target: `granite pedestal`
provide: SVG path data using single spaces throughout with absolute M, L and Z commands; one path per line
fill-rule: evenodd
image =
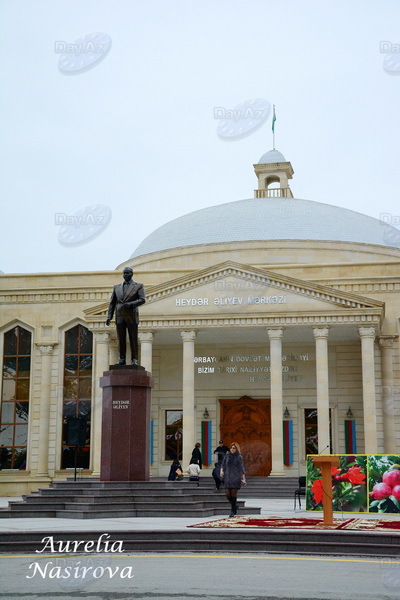
M 150 459 L 149 455 L 150 439 L 150 423 L 151 389 L 153 385 L 153 380 L 150 374 L 141 367 L 127 366 L 126 367 L 112 368 L 104 373 L 100 380 L 100 385 L 103 389 L 102 437 L 101 452 L 101 464 L 100 477 L 101 481 L 148 481 L 150 476 Z

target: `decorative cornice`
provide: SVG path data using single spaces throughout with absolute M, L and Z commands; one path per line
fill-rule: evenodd
M 220 327 L 250 327 L 260 326 L 264 327 L 303 326 L 305 325 L 311 327 L 329 325 L 345 326 L 350 325 L 369 326 L 374 325 L 378 328 L 380 324 L 380 314 L 333 314 L 329 315 L 325 314 L 312 315 L 308 314 L 298 315 L 256 316 L 231 315 L 224 317 L 218 315 L 212 316 L 197 317 L 193 318 L 189 317 L 183 318 L 178 316 L 175 318 L 170 317 L 168 318 L 160 316 L 160 318 L 142 319 L 139 327 L 145 329 L 190 329 L 192 328 L 201 329 Z
M 368 293 L 400 293 L 400 282 L 396 276 L 395 281 L 388 281 L 390 278 L 385 278 L 385 281 L 374 280 L 370 278 L 364 282 L 351 282 L 343 283 L 343 279 L 341 283 L 330 282 L 330 284 L 333 288 L 346 293 L 355 293 L 359 294 Z
M 110 295 L 110 286 L 106 290 L 98 289 L 91 290 L 73 287 L 59 290 L 39 290 L 29 291 L 17 289 L 0 292 L 0 303 L 7 304 L 27 304 L 72 302 L 100 302 L 107 307 Z M 365 293 L 400 293 L 400 281 L 398 277 L 389 276 L 382 278 L 363 278 L 357 281 L 351 280 L 347 282 L 345 278 L 337 279 L 317 280 L 321 283 L 312 283 L 305 280 L 300 280 L 307 288 L 318 287 L 324 289 L 331 288 L 333 295 L 350 295 L 370 301 L 377 302 L 369 297 L 365 299 L 361 295 Z M 156 299 L 160 297 L 159 289 L 167 284 L 162 284 L 155 286 L 146 286 L 146 291 L 148 298 L 154 295 Z M 188 272 L 187 274 L 170 282 L 175 284 L 180 280 L 191 280 L 194 272 Z M 186 285 L 182 282 L 181 287 L 175 293 L 196 287 L 195 283 Z M 279 276 L 272 271 L 268 271 L 275 279 Z M 172 293 L 162 294 L 162 298 L 174 294 Z M 221 277 L 215 276 L 209 281 L 213 281 Z M 248 277 L 241 277 L 250 281 L 256 281 Z M 288 265 L 282 265 L 281 269 L 285 269 Z M 265 274 L 266 270 L 258 269 Z M 251 266 L 247 268 L 256 271 Z M 281 274 L 282 279 L 287 277 Z M 320 266 L 315 264 L 314 268 Z
M 385 304 L 378 300 L 364 297 L 348 291 L 342 291 L 338 288 L 349 288 L 345 282 L 342 286 L 332 287 L 289 277 L 282 274 L 260 268 L 243 265 L 229 260 L 218 265 L 191 273 L 170 281 L 154 286 L 146 286 L 147 304 L 171 297 L 203 285 L 221 280 L 229 276 L 233 276 L 247 283 L 267 286 L 283 293 L 293 293 L 303 297 L 325 301 L 329 310 L 329 305 L 340 307 L 341 311 L 363 309 L 369 312 L 375 308 L 382 312 Z M 91 288 L 85 290 L 81 287 L 61 288 L 49 291 L 43 290 L 26 291 L 14 289 L 0 294 L 0 303 L 7 304 L 83 303 L 90 303 L 97 302 L 96 306 L 91 306 L 83 310 L 87 323 L 99 324 L 101 318 L 105 321 L 111 289 L 103 286 L 98 290 Z M 383 282 L 366 284 L 367 290 L 376 293 L 378 284 L 383 287 L 384 291 L 400 291 L 400 283 L 390 282 Z M 355 287 L 361 284 L 351 283 Z
M 0 294 L 0 304 L 35 304 L 58 303 L 92 302 L 94 301 L 99 302 L 109 298 L 110 294 L 109 290 L 104 292 L 98 291 L 65 291 L 61 292 L 53 291 L 42 291 L 28 292 L 20 291 L 16 292 L 10 291 Z
M 92 317 L 95 316 L 97 321 L 97 317 L 104 316 L 104 322 L 105 322 L 108 310 L 109 302 L 110 301 L 108 301 L 98 305 L 85 309 L 84 310 L 85 317 L 88 322 L 90 322 Z

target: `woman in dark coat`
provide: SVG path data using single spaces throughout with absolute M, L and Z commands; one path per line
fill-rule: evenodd
M 225 490 L 227 498 L 231 505 L 231 511 L 229 517 L 235 516 L 237 511 L 237 493 L 241 486 L 241 484 L 246 485 L 245 472 L 243 461 L 243 458 L 240 452 L 240 445 L 234 441 L 230 446 L 229 452 L 225 456 L 221 465 L 220 476 L 224 482 Z
M 192 452 L 191 461 L 190 459 L 190 464 L 198 464 L 201 470 L 202 468 L 202 457 L 200 449 L 200 443 L 196 443 L 194 448 Z
M 170 468 L 170 471 L 168 476 L 168 480 L 175 481 L 177 478 L 177 469 L 180 470 L 180 474 L 182 474 L 183 473 L 181 465 L 179 461 L 180 460 L 175 459 L 172 464 Z

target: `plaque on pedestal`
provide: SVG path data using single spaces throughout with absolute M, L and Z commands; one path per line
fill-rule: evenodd
M 149 455 L 151 391 L 153 380 L 149 372 L 145 371 L 143 367 L 126 366 L 106 371 L 100 379 L 100 385 L 103 389 L 102 437 L 101 450 L 101 464 L 100 477 L 101 481 L 148 481 L 150 474 L 150 459 Z

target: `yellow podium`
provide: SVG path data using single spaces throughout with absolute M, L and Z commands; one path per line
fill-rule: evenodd
M 332 481 L 331 468 L 335 466 L 338 467 L 340 463 L 339 456 L 322 455 L 322 456 L 319 455 L 312 459 L 315 466 L 321 467 L 322 477 L 323 501 L 323 509 L 324 525 L 333 525 L 332 488 Z

